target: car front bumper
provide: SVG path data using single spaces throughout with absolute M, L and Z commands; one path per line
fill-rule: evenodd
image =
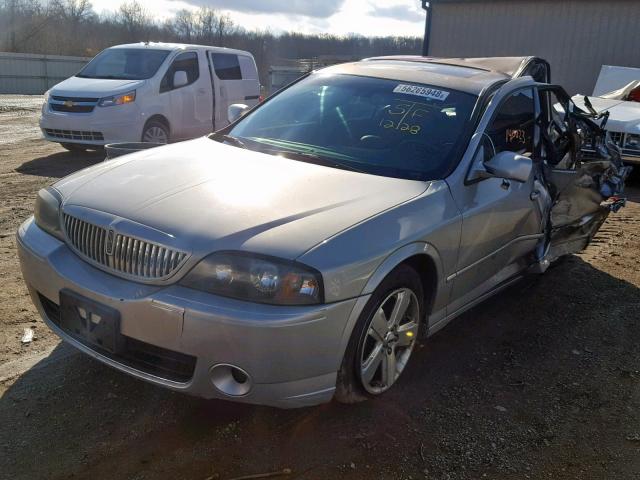
M 97 107 L 90 113 L 57 112 L 50 109 L 48 103 L 43 106 L 39 124 L 43 135 L 45 139 L 53 142 L 100 146 L 111 143 L 124 142 L 136 142 L 140 140 L 145 119 L 140 110 L 135 104 L 113 107 Z
M 217 398 L 287 408 L 307 406 L 329 401 L 334 393 L 337 374 L 352 327 L 367 298 L 352 299 L 332 304 L 300 307 L 287 307 L 255 304 L 216 296 L 175 285 L 163 287 L 144 285 L 119 278 L 97 269 L 82 260 L 63 243 L 40 229 L 31 217 L 18 229 L 18 249 L 23 276 L 33 300 L 44 320 L 53 331 L 65 340 L 100 361 L 138 378 L 178 391 L 206 398 Z M 137 364 L 103 353 L 89 344 L 69 335 L 58 326 L 51 311 L 60 304 L 59 295 L 63 288 L 118 311 L 120 315 L 120 333 L 137 345 L 147 346 L 145 363 Z M 251 389 L 243 396 L 231 396 L 216 388 L 212 381 L 211 368 L 217 365 L 234 365 L 249 375 Z M 194 364 L 190 378 L 179 380 L 149 367 L 154 358 L 149 351 L 167 359 L 178 354 L 182 358 L 193 358 Z

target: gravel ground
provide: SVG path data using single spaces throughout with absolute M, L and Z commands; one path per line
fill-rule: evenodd
M 591 246 L 584 253 L 567 258 L 542 276 L 529 278 L 467 313 L 420 346 L 399 383 L 384 398 L 354 406 L 331 404 L 303 410 L 286 411 L 192 398 L 160 389 L 120 374 L 61 344 L 39 319 L 22 283 L 13 235 L 19 223 L 31 213 L 35 192 L 55 179 L 103 159 L 98 155 L 77 156 L 39 139 L 36 124 L 39 99 L 10 98 L 13 108 L 0 96 L 0 355 L 0 479 L 52 478 L 133 479 L 230 479 L 245 475 L 292 470 L 281 478 L 316 479 L 339 478 L 362 479 L 640 479 L 640 326 L 640 188 L 631 185 L 629 206 L 607 221 Z M 37 339 L 26 347 L 20 344 L 23 328 L 34 327 Z

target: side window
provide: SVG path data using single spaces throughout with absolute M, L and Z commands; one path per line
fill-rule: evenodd
M 215 72 L 220 80 L 242 80 L 242 75 L 238 55 L 232 54 L 213 53 L 212 55 Z
M 241 76 L 243 80 L 258 80 L 257 72 L 254 61 L 248 56 L 240 55 L 238 57 L 241 70 Z
M 160 93 L 166 92 L 174 89 L 173 83 L 175 72 L 180 71 L 186 71 L 188 82 L 185 86 L 192 84 L 199 78 L 199 66 L 197 54 L 196 52 L 186 52 L 178 55 L 173 61 L 162 80 L 160 86 Z
M 525 89 L 514 93 L 502 103 L 487 130 L 486 134 L 490 139 L 496 154 L 505 151 L 509 151 L 529 156 L 533 153 L 533 146 L 535 115 L 533 89 Z

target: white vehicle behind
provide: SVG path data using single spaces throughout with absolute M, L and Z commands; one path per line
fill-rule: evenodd
M 575 95 L 572 100 L 583 110 L 598 113 L 609 112 L 605 128 L 609 133 L 611 140 L 621 148 L 623 161 L 632 164 L 640 164 L 640 68 L 611 66 L 603 65 L 592 96 L 588 96 L 589 104 L 588 106 L 583 94 Z
M 58 143 L 70 150 L 93 148 L 116 142 L 148 142 L 165 143 L 197 137 L 219 129 L 228 124 L 227 113 L 229 105 L 241 103 L 252 107 L 260 101 L 260 86 L 255 60 L 249 52 L 217 47 L 147 42 L 110 47 L 96 56 L 76 75 L 56 85 L 46 92 L 40 124 L 45 139 Z

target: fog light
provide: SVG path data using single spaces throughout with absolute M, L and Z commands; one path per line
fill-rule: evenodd
M 212 367 L 209 372 L 211 381 L 216 388 L 223 394 L 236 397 L 246 395 L 250 390 L 252 386 L 252 382 L 250 377 L 247 372 L 240 368 L 229 364 L 219 364 Z

